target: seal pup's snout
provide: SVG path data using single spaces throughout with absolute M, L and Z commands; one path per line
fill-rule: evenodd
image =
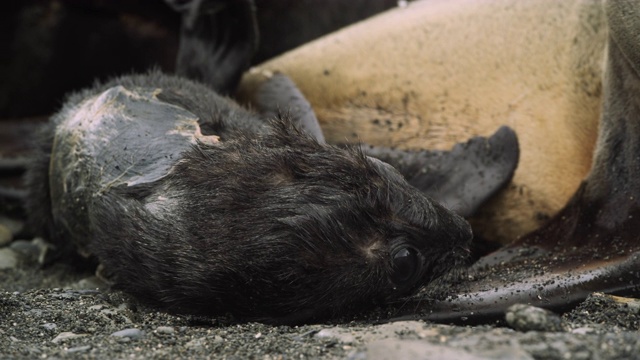
M 396 232 L 389 244 L 391 259 L 391 268 L 389 277 L 393 286 L 394 294 L 407 293 L 420 286 L 426 285 L 433 280 L 447 273 L 454 268 L 459 268 L 467 264 L 470 252 L 470 246 L 473 235 L 470 224 L 461 216 L 430 198 L 412 186 L 390 165 L 368 156 L 368 160 L 385 180 L 386 193 L 378 203 L 387 203 L 390 209 L 392 222 Z
M 452 270 L 466 267 L 469 263 L 471 252 L 471 244 L 473 237 L 471 225 L 461 216 L 436 203 L 434 204 L 437 214 L 430 233 L 434 238 L 429 241 L 429 245 L 422 250 L 426 253 L 429 260 L 428 268 L 430 269 L 427 281 L 431 281 L 444 275 Z

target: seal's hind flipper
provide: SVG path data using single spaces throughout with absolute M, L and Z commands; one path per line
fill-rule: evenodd
M 479 322 L 503 317 L 507 308 L 516 303 L 523 303 L 561 310 L 570 308 L 594 291 L 640 297 L 640 96 L 640 47 L 632 40 L 640 37 L 640 11 L 633 1 L 608 1 L 606 7 L 610 28 L 604 89 L 604 100 L 596 151 L 591 172 L 565 208 L 540 229 L 481 259 L 470 270 L 470 277 L 464 282 L 452 285 L 454 295 L 439 301 L 427 301 L 434 296 L 424 292 L 403 303 L 398 315 L 412 315 L 437 321 Z
M 253 0 L 194 0 L 190 1 L 166 0 L 169 5 L 183 14 L 179 49 L 177 59 L 176 70 L 177 74 L 203 82 L 218 92 L 224 94 L 230 94 L 234 92 L 242 73 L 249 67 L 251 58 L 257 48 L 258 40 L 257 22 L 256 17 Z
M 364 147 L 364 151 L 369 155 L 380 159 L 392 165 L 406 178 L 409 183 L 460 215 L 467 217 L 473 215 L 479 207 L 506 184 L 510 181 L 517 166 L 519 158 L 519 149 L 517 137 L 514 131 L 504 125 L 489 138 L 475 137 L 466 142 L 455 145 L 451 151 L 404 151 L 380 147 Z
M 304 96 L 291 80 L 286 76 L 282 74 L 275 74 L 260 86 L 256 95 L 255 101 L 262 114 L 269 117 L 276 117 L 282 113 L 289 114 L 295 125 L 301 130 L 309 134 L 319 142 L 324 143 L 325 139 L 315 114 L 311 106 Z

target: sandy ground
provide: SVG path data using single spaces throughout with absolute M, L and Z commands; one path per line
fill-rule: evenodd
M 595 294 L 569 313 L 557 314 L 526 306 L 510 311 L 502 322 L 488 325 L 456 326 L 416 321 L 381 323 L 374 320 L 349 319 L 333 324 L 313 324 L 297 327 L 275 326 L 253 323 L 236 324 L 223 319 L 207 319 L 170 315 L 145 307 L 123 293 L 96 288 L 102 286 L 91 274 L 59 263 L 43 268 L 37 263 L 43 246 L 40 241 L 2 239 L 2 231 L 16 226 L 0 218 L 0 359 L 86 358 L 111 359 L 238 358 L 282 359 L 303 358 L 393 359 L 615 359 L 636 359 L 640 357 L 640 302 L 633 299 L 623 299 Z

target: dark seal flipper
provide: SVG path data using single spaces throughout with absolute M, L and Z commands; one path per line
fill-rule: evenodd
M 197 0 L 189 1 L 165 0 L 175 9 L 183 13 L 182 25 L 176 70 L 177 74 L 187 78 L 203 82 L 218 92 L 224 94 L 229 94 L 233 93 L 242 73 L 249 67 L 251 58 L 257 47 L 258 41 L 258 32 L 253 1 L 249 0 L 226 1 L 220 0 Z
M 472 267 L 468 281 L 455 285 L 457 295 L 442 301 L 427 301 L 425 292 L 405 304 L 399 314 L 410 314 L 435 321 L 474 322 L 493 320 L 503 317 L 506 309 L 516 303 L 524 303 L 559 310 L 567 309 L 596 291 L 636 296 L 640 295 L 640 98 L 640 49 L 636 39 L 640 38 L 640 11 L 633 1 L 610 1 L 605 4 L 610 27 L 603 107 L 597 148 L 591 172 L 567 206 L 545 226 L 502 249 L 482 259 Z
M 369 155 L 380 159 L 392 165 L 406 178 L 409 183 L 448 208 L 462 216 L 467 217 L 473 215 L 480 206 L 511 180 L 517 166 L 519 158 L 519 149 L 517 137 L 514 131 L 505 125 L 489 138 L 475 137 L 466 142 L 455 145 L 451 151 L 436 151 L 432 150 L 414 151 L 404 151 L 380 147 L 365 147 L 365 152 Z

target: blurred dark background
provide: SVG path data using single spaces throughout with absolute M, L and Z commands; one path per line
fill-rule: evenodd
M 4 3 L 4 9 L 0 13 L 0 35 L 4 50 L 0 52 L 0 119 L 48 116 L 59 108 L 66 93 L 89 86 L 96 80 L 133 72 L 142 72 L 154 65 L 170 73 L 174 69 L 180 29 L 180 14 L 174 11 L 162 0 L 24 0 Z M 397 5 L 395 0 L 255 0 L 260 34 L 260 45 L 252 63 L 259 63 L 327 33 Z
M 181 14 L 175 11 L 163 0 L 22 0 L 5 2 L 0 13 L 0 39 L 3 49 L 0 53 L 0 213 L 22 216 L 22 200 L 25 195 L 22 180 L 22 174 L 29 159 L 32 136 L 37 124 L 45 121 L 61 107 L 67 94 L 90 86 L 96 81 L 134 72 L 144 72 L 153 66 L 168 72 L 174 72 L 179 42 Z M 255 0 L 260 38 L 259 47 L 252 61 L 256 64 L 325 34 L 396 5 L 396 0 Z M 184 5 L 194 0 L 170 0 L 173 4 Z M 240 0 L 202 0 L 217 3 L 232 3 Z

